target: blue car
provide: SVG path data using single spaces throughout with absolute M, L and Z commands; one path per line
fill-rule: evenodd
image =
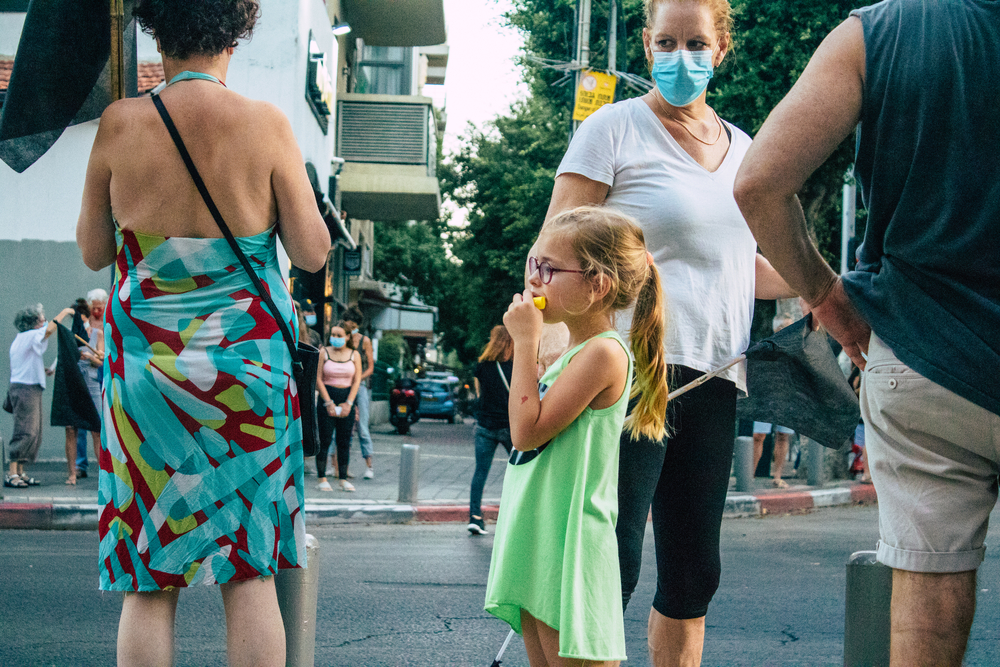
M 418 381 L 417 385 L 421 395 L 419 410 L 419 417 L 424 418 L 440 418 L 445 419 L 452 423 L 458 423 L 459 419 L 457 408 L 454 398 L 454 383 L 446 380 L 435 380 L 426 379 Z

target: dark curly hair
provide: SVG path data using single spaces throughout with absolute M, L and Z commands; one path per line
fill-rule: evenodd
M 132 12 L 144 32 L 158 39 L 163 54 L 171 58 L 183 59 L 198 55 L 216 56 L 227 48 L 236 46 L 237 40 L 250 37 L 259 15 L 260 6 L 258 0 L 138 0 Z

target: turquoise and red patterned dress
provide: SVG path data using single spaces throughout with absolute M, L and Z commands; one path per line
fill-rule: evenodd
M 161 237 L 119 229 L 117 236 L 116 282 L 106 310 L 103 423 L 99 486 L 100 587 L 104 590 L 155 591 L 192 585 L 225 583 L 275 574 L 279 569 L 305 567 L 301 431 L 289 350 L 265 302 L 261 299 L 224 238 Z M 237 240 L 294 333 L 298 331 L 290 296 L 279 272 L 276 254 L 276 227 L 266 232 Z

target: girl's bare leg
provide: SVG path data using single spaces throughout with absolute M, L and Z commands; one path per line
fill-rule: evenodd
M 563 658 L 558 655 L 559 647 L 559 632 L 532 616 L 522 608 L 521 613 L 522 632 L 531 667 L 618 667 L 620 661 L 594 661 Z
M 280 667 L 285 664 L 286 650 L 284 627 L 277 601 L 273 577 L 267 577 L 225 584 L 221 585 L 226 617 L 228 662 L 231 667 Z
M 168 667 L 173 664 L 174 654 L 174 620 L 178 597 L 178 588 L 168 591 L 152 592 L 126 593 L 124 598 L 117 640 L 117 663 L 119 667 Z

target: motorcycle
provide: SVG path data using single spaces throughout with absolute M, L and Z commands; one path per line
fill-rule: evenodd
M 415 381 L 409 378 L 401 378 L 396 380 L 389 396 L 389 403 L 390 421 L 400 435 L 406 435 L 409 431 L 410 425 L 417 422 L 419 418 L 420 392 Z

